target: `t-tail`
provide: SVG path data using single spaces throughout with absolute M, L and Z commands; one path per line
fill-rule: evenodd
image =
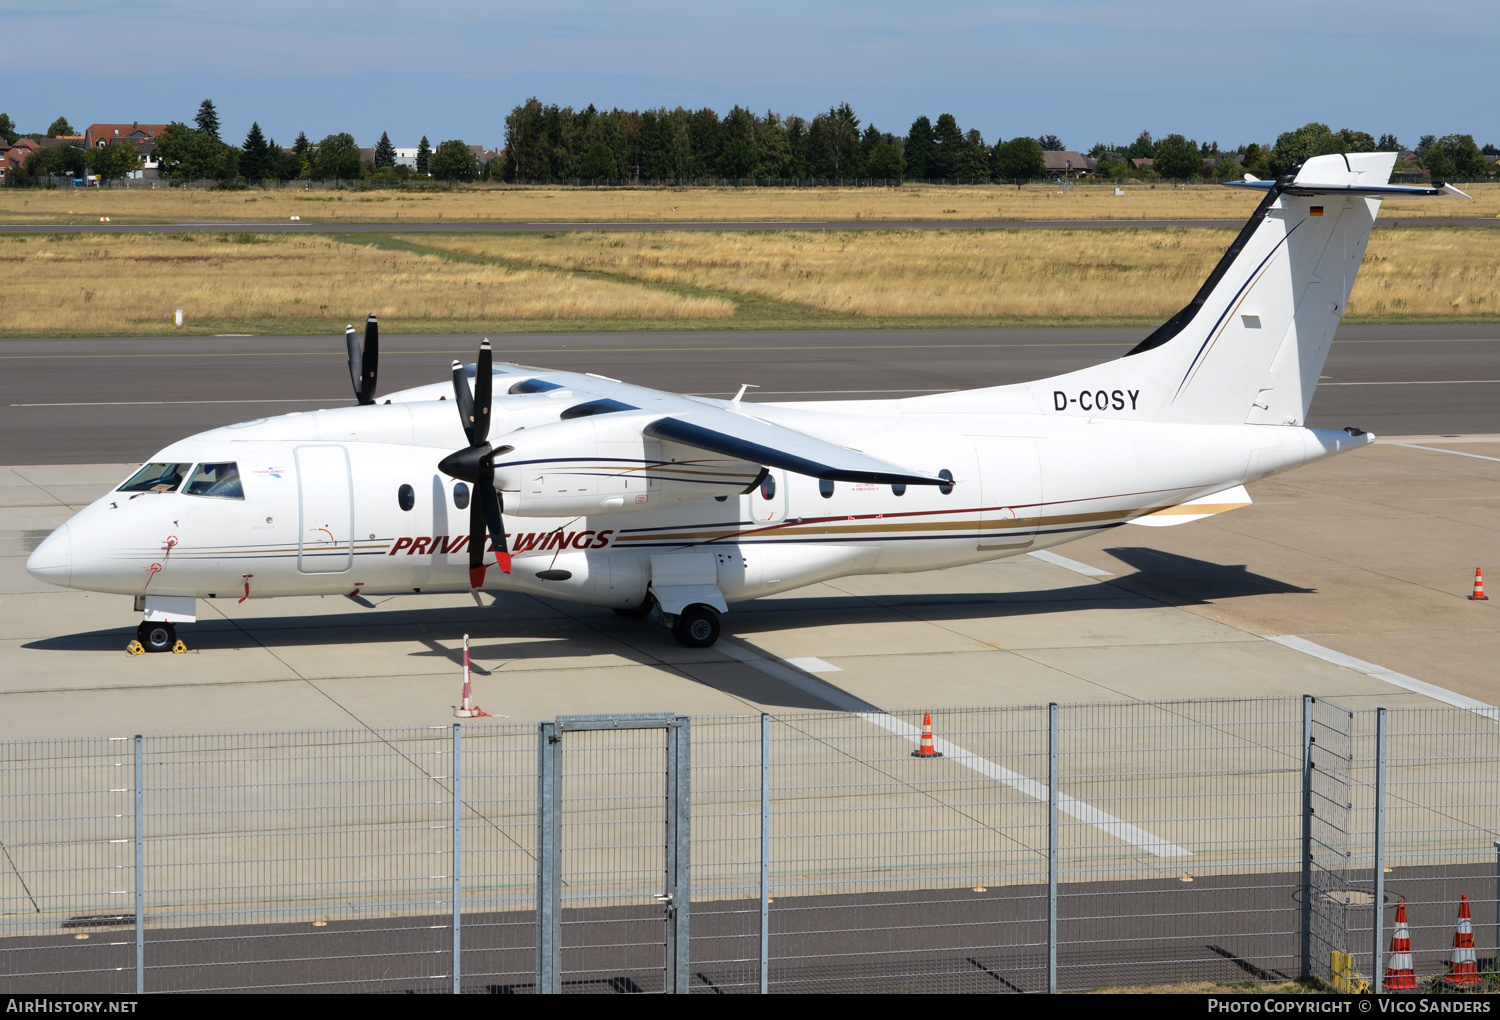
M 955 404 L 977 404 L 990 392 L 1005 406 L 984 409 L 1184 423 L 1303 425 L 1337 326 L 1344 313 L 1383 197 L 1467 195 L 1437 180 L 1430 187 L 1388 184 L 1396 154 L 1387 152 L 1312 157 L 1293 173 L 1269 182 L 1248 176 L 1230 186 L 1265 190 L 1264 198 L 1190 303 L 1117 361 L 1028 384 L 949 395 Z

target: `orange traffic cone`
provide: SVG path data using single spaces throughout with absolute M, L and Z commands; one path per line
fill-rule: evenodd
M 1473 938 L 1473 931 L 1469 904 L 1466 893 L 1461 898 L 1458 922 L 1450 959 L 1449 972 L 1443 979 L 1445 983 L 1457 986 L 1475 986 L 1481 983 L 1477 968 Z
M 1403 898 L 1398 903 L 1388 965 L 1383 982 L 1383 991 L 1416 991 L 1417 987 L 1410 948 L 1410 938 Z
M 1471 600 L 1488 600 L 1484 592 L 1482 573 L 1482 568 L 1476 568 L 1476 572 L 1472 594 L 1468 598 Z
M 930 712 L 924 712 L 924 719 L 920 745 L 918 750 L 911 752 L 911 757 L 928 758 L 942 757 L 941 753 L 935 750 Z

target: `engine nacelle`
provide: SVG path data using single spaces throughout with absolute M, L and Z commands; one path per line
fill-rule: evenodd
M 547 517 L 633 512 L 685 501 L 738 494 L 759 481 L 763 466 L 683 445 L 647 438 L 641 429 L 658 415 L 614 412 L 527 428 L 490 438 L 497 450 L 510 449 L 493 458 L 496 487 L 502 492 L 506 514 Z

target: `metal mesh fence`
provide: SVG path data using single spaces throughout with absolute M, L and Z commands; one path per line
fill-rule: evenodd
M 910 991 L 1031 992 L 1188 981 L 1333 979 L 1333 953 L 1350 951 L 1358 973 L 1374 975 L 1391 936 L 1394 902 L 1405 899 L 1419 980 L 1445 975 L 1461 893 L 1469 896 L 1481 969 L 1494 967 L 1500 882 L 1500 720 L 1462 709 L 1397 709 L 1386 714 L 1383 931 L 1376 930 L 1377 714 L 1307 698 L 934 710 L 929 755 L 922 713 L 810 713 L 729 718 L 630 717 L 526 725 L 480 724 L 426 729 L 33 742 L 0 745 L 0 978 L 8 990 L 75 992 L 270 990 L 530 993 L 538 989 L 548 929 L 556 932 L 556 970 L 539 987 L 570 991 Z

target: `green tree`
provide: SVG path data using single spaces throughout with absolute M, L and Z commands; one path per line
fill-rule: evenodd
M 3 138 L 7 145 L 11 145 L 15 143 L 20 136 L 16 131 L 14 123 L 8 114 L 0 113 L 0 138 Z
M 584 178 L 612 180 L 620 177 L 619 168 L 614 153 L 604 142 L 597 142 L 592 145 L 581 164 L 579 176 Z
M 65 117 L 59 117 L 53 121 L 47 130 L 46 137 L 50 138 L 66 136 L 74 136 L 76 133 L 73 128 Z
M 964 143 L 955 167 L 956 176 L 960 179 L 969 180 L 989 180 L 991 173 L 991 148 L 985 144 L 981 134 L 977 129 L 969 129 L 964 138 Z
M 938 118 L 934 128 L 934 150 L 929 165 L 929 176 L 940 179 L 955 178 L 964 143 L 964 136 L 954 116 L 948 113 L 942 113 Z
M 313 166 L 314 173 L 318 179 L 349 180 L 358 180 L 363 172 L 359 148 L 352 135 L 342 132 L 327 136 L 317 144 L 317 159 Z
M 847 102 L 834 107 L 815 118 L 812 127 L 818 136 L 822 166 L 828 176 L 834 177 L 855 176 L 859 171 L 859 130 L 860 120 Z
M 7 183 L 17 186 L 28 186 L 34 184 L 38 178 L 51 177 L 80 178 L 86 170 L 88 154 L 84 149 L 70 145 L 43 148 L 28 156 L 18 175 L 13 172 L 7 176 Z
M 1044 151 L 1066 151 L 1066 148 L 1060 137 L 1054 134 L 1047 134 L 1038 137 L 1037 141 Z
M 1157 147 L 1149 131 L 1142 131 L 1139 135 L 1124 152 L 1124 156 L 1128 159 L 1136 159 L 1155 158 Z
M 479 166 L 478 161 L 471 149 L 460 139 L 442 141 L 432 153 L 429 166 L 431 174 L 435 180 L 455 182 L 470 182 L 476 180 L 479 174 Z
M 253 122 L 242 147 L 238 167 L 240 174 L 248 180 L 256 182 L 276 178 L 277 159 L 257 122 Z
M 1038 179 L 1045 176 L 1046 168 L 1043 150 L 1037 140 L 1027 137 L 1017 137 L 1008 142 L 997 144 L 994 149 L 994 175 L 997 180 L 1018 181 Z
M 1424 158 L 1424 164 L 1434 178 L 1446 179 L 1451 177 L 1464 178 L 1480 177 L 1486 174 L 1488 166 L 1483 154 L 1471 135 L 1450 134 L 1439 139 L 1429 148 Z
M 909 174 L 916 179 L 925 179 L 932 176 L 932 168 L 935 145 L 933 129 L 930 119 L 924 115 L 918 117 L 913 123 L 909 131 L 903 153 Z
M 1268 155 L 1264 149 L 1257 143 L 1252 143 L 1243 148 L 1241 169 L 1243 173 L 1248 173 L 1262 179 L 1269 177 L 1270 169 Z
M 1203 159 L 1199 145 L 1180 134 L 1169 134 L 1158 143 L 1154 166 L 1155 171 L 1165 178 L 1176 180 L 1186 180 L 1200 175 Z
M 195 127 L 198 132 L 219 141 L 220 123 L 215 107 L 211 99 L 206 98 L 201 104 L 195 118 Z
M 1403 151 L 1403 147 L 1395 135 L 1390 133 L 1386 133 L 1381 135 L 1377 143 L 1376 151 L 1387 152 L 1399 152 Z
M 716 164 L 717 173 L 722 177 L 729 179 L 740 179 L 751 175 L 758 162 L 758 157 L 752 146 L 742 138 L 731 138 L 724 144 Z
M 901 147 L 893 141 L 886 141 L 878 145 L 871 151 L 868 161 L 868 172 L 871 177 L 881 179 L 902 179 L 905 171 L 905 160 Z
M 1279 135 L 1271 153 L 1270 161 L 1272 173 L 1277 176 L 1283 175 L 1315 154 L 1318 144 L 1323 137 L 1332 133 L 1327 125 L 1317 122 L 1310 122 L 1302 127 Z
M 427 136 L 422 135 L 415 158 L 416 165 L 415 169 L 418 174 L 425 175 L 430 174 L 430 162 L 432 151 Z
M 87 159 L 89 169 L 104 182 L 127 177 L 141 168 L 144 163 L 138 146 L 135 142 L 126 140 L 88 150 Z
M 375 148 L 374 155 L 374 165 L 377 170 L 389 168 L 393 169 L 396 164 L 396 156 L 394 147 L 390 141 L 387 132 L 383 132 Z
M 227 146 L 207 134 L 196 131 L 179 122 L 172 122 L 157 140 L 156 153 L 162 175 L 166 179 L 185 181 L 210 179 L 224 179 L 228 170 Z

